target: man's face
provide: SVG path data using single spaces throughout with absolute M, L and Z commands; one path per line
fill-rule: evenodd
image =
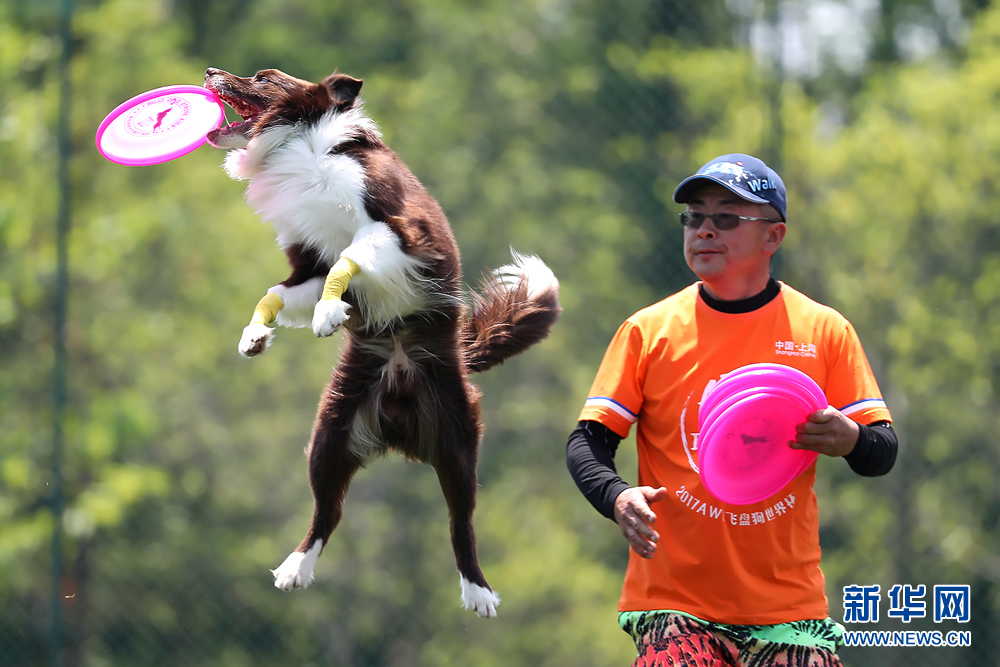
M 712 219 L 706 219 L 698 229 L 684 228 L 684 254 L 688 265 L 697 276 L 708 283 L 718 280 L 752 279 L 769 273 L 770 259 L 779 246 L 784 235 L 784 223 L 741 220 L 739 225 L 733 229 L 719 230 Z M 705 214 L 730 213 L 748 217 L 777 218 L 772 207 L 750 202 L 741 198 L 722 186 L 715 184 L 707 184 L 694 193 L 687 204 L 686 210 Z

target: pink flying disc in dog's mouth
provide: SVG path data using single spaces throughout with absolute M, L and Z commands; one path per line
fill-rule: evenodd
M 175 85 L 155 89 L 136 96 L 119 105 L 100 124 L 96 136 L 96 144 L 101 154 L 115 163 L 132 166 L 160 164 L 191 152 L 207 142 L 206 135 L 223 124 L 225 117 L 224 105 L 218 95 L 203 87 L 191 85 Z

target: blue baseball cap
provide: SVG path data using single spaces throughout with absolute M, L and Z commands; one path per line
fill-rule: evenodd
M 786 221 L 786 191 L 782 180 L 778 174 L 759 159 L 745 154 L 728 154 L 713 159 L 700 168 L 697 173 L 685 179 L 678 185 L 673 194 L 673 200 L 677 203 L 687 203 L 695 191 L 707 182 L 712 182 L 723 186 L 742 198 L 755 203 L 772 205 L 779 213 L 782 221 Z

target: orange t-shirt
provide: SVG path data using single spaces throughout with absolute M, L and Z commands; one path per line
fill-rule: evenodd
M 668 498 L 652 506 L 660 539 L 654 558 L 646 560 L 631 552 L 619 607 L 620 612 L 663 609 L 683 611 L 709 621 L 743 625 L 774 624 L 829 616 L 820 563 L 817 504 L 813 489 L 815 464 L 770 498 L 750 505 L 730 505 L 714 499 L 701 483 L 697 468 L 698 405 L 705 393 L 724 374 L 746 364 L 762 362 L 782 363 L 805 372 L 822 387 L 829 403 L 862 424 L 891 419 L 852 324 L 834 310 L 817 303 L 783 283 L 773 301 L 750 313 L 728 314 L 714 310 L 700 298 L 697 283 L 631 316 L 619 329 L 608 348 L 579 419 L 598 421 L 625 438 L 636 422 L 639 460 L 638 486 L 666 487 Z

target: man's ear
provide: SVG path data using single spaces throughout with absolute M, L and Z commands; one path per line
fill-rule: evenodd
M 362 80 L 351 77 L 347 75 L 335 72 L 322 82 L 329 91 L 334 102 L 338 106 L 343 107 L 350 106 L 358 96 L 362 86 Z
M 767 236 L 766 241 L 767 254 L 772 254 L 778 250 L 785 236 L 786 230 L 786 223 L 766 223 Z

